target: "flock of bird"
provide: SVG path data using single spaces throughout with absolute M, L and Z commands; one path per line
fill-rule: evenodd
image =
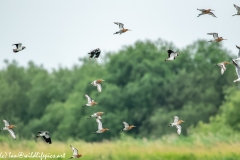
M 87 119 L 92 118 L 96 118 L 96 121 L 98 125 L 98 130 L 92 133 L 95 133 L 93 134 L 99 133 L 103 133 L 110 129 L 106 128 L 103 128 L 101 120 L 104 113 L 105 112 L 96 112 L 88 117 Z M 235 66 L 236 72 L 238 77 L 239 78 L 233 81 L 234 82 L 240 81 L 240 67 L 237 63 L 237 61 L 240 61 L 240 46 L 235 46 L 239 49 L 238 56 L 236 59 L 232 59 L 232 62 Z M 6 130 L 11 134 L 12 138 L 16 140 L 16 136 L 13 130 L 14 127 L 16 127 L 15 125 L 11 125 L 7 120 L 3 120 L 5 127 L 2 128 L 2 130 Z M 177 130 L 177 134 L 180 135 L 181 133 L 181 128 L 180 124 L 185 121 L 181 120 L 180 121 L 178 116 L 174 116 L 174 120 L 172 124 L 171 122 L 168 127 L 172 127 L 175 126 Z M 52 143 L 51 138 L 48 131 L 38 131 L 38 135 L 35 137 L 42 137 L 46 142 L 50 144 Z M 175 58 L 180 55 L 179 54 L 178 52 L 175 52 L 168 48 L 167 52 L 168 54 L 168 58 L 164 60 L 166 61 L 175 60 Z M 128 29 L 125 29 L 123 23 L 115 22 L 113 23 L 119 26 L 119 31 L 118 31 L 113 34 L 117 34 L 121 35 L 121 34 L 132 30 Z M 97 87 L 98 92 L 102 92 L 102 85 L 101 83 L 105 80 L 99 79 L 98 80 L 94 80 L 91 84 L 92 85 L 96 87 Z M 211 15 L 216 18 L 217 18 L 213 13 L 214 10 L 210 9 L 196 9 L 202 12 L 197 16 L 207 15 L 205 14 Z M 101 50 L 97 48 L 88 53 L 90 55 L 89 58 L 97 58 L 100 56 Z M 87 107 L 93 106 L 97 104 L 89 95 L 85 94 L 85 96 L 87 100 L 87 103 L 83 106 L 89 106 Z M 210 42 L 220 42 L 223 40 L 227 40 L 220 37 L 218 37 L 218 33 L 208 33 L 208 35 L 212 35 L 214 39 L 209 41 Z M 224 62 L 226 61 L 215 64 L 221 68 L 221 74 L 223 74 L 226 69 L 226 65 L 231 63 L 229 62 Z M 16 44 L 12 44 L 16 46 L 16 49 L 13 49 L 13 52 L 16 53 L 25 49 L 26 47 L 21 44 L 22 43 L 18 43 Z M 82 156 L 82 154 L 79 154 L 77 149 L 70 145 L 70 146 L 72 150 L 73 154 L 70 158 L 78 158 Z M 121 130 L 123 131 L 127 131 L 132 129 L 137 126 L 131 125 L 130 126 L 127 122 L 123 122 L 124 126 L 125 127 Z M 239 15 L 240 15 L 240 7 L 234 4 L 235 9 L 236 7 L 237 13 L 232 16 Z

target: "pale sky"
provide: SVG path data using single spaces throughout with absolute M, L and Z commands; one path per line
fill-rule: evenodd
M 154 41 L 160 38 L 174 43 L 177 47 L 182 48 L 199 39 L 211 40 L 213 37 L 206 34 L 210 32 L 217 32 L 221 37 L 228 39 L 222 42 L 224 47 L 236 55 L 238 51 L 234 45 L 240 45 L 240 16 L 231 16 L 237 12 L 233 4 L 240 6 L 240 0 L 120 0 L 30 0 L 0 0 L 0 66 L 1 69 L 6 65 L 2 62 L 6 59 L 11 60 L 16 60 L 21 66 L 27 66 L 28 61 L 33 61 L 38 65 L 43 64 L 44 67 L 50 70 L 59 66 L 67 67 L 71 67 L 75 64 L 79 64 L 78 58 L 88 56 L 87 52 L 99 47 L 102 51 L 101 56 L 108 51 L 118 51 L 122 46 L 134 44 L 138 40 L 144 40 L 148 39 Z M 120 29 L 112 22 L 120 22 L 124 23 L 124 27 L 133 30 L 121 35 L 114 35 L 112 34 Z M 197 17 L 200 12 L 196 9 L 215 9 L 214 13 L 218 18 L 207 15 Z M 13 53 L 14 43 L 21 43 L 27 48 L 19 53 Z

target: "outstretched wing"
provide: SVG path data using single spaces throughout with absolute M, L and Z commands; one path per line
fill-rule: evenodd
M 88 103 L 91 103 L 92 101 L 92 99 L 86 94 L 85 93 L 86 100 L 87 98 Z
M 223 64 L 220 65 L 221 69 L 221 74 L 223 74 L 226 69 L 225 65 Z
M 239 13 L 240 11 L 240 7 L 234 4 L 234 6 Z
M 8 129 L 9 132 L 11 136 L 15 139 L 16 139 L 16 136 L 13 130 L 12 129 Z
M 124 29 L 124 24 L 123 23 L 115 22 L 113 23 L 119 25 L 119 29 L 121 30 Z
M 9 126 L 10 125 L 8 121 L 4 120 L 3 121 L 5 125 L 5 127 Z
M 174 123 L 177 123 L 179 119 L 179 117 L 178 116 L 174 116 Z
M 203 12 L 207 11 L 204 9 L 196 9 Z
M 98 92 L 101 92 L 102 90 L 101 83 L 99 83 L 98 85 L 97 83 L 97 88 Z
M 182 134 L 181 133 L 181 126 L 180 125 L 176 125 L 178 135 Z
M 19 44 L 12 44 L 17 46 L 16 47 L 17 49 L 22 47 L 22 43 L 17 43 Z
M 213 14 L 215 13 L 210 12 L 208 14 L 213 16 L 214 17 L 218 18 Z
M 100 49 L 95 53 L 95 55 L 96 53 L 95 58 L 98 58 L 99 57 L 101 52 Z
M 240 46 L 236 46 L 238 45 L 235 46 L 239 49 L 238 56 L 237 58 L 240 58 Z
M 70 145 L 71 148 L 73 152 L 73 155 L 78 155 L 78 150 Z
M 126 129 L 127 128 L 129 127 L 129 124 L 125 122 L 123 122 L 123 123 Z
M 209 35 L 213 35 L 214 39 L 217 39 L 218 37 L 218 33 L 206 33 Z
M 96 122 L 98 123 L 98 130 L 102 130 L 103 129 L 102 125 L 102 121 L 101 123 L 100 119 L 96 118 Z
M 239 79 L 240 77 L 240 69 L 236 67 L 236 72 Z

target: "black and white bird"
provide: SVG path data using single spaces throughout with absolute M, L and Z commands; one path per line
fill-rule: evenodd
M 101 51 L 98 47 L 97 49 L 95 49 L 88 53 L 89 54 L 90 54 L 89 58 L 98 58 L 100 55 Z
M 12 138 L 16 140 L 16 136 L 13 130 L 14 127 L 17 127 L 14 125 L 10 125 L 10 123 L 8 121 L 4 120 L 3 121 L 5 125 L 6 126 L 1 129 L 3 130 L 7 130 L 10 134 L 12 137 Z
M 35 137 L 39 138 L 37 137 L 43 137 L 43 138 L 47 143 L 51 144 L 52 142 L 48 131 L 38 131 L 39 134 Z
M 234 83 L 240 81 L 240 67 L 233 59 L 232 61 L 235 66 L 235 69 L 238 77 L 239 78 L 233 81 Z
M 12 44 L 16 46 L 16 49 L 13 49 L 13 52 L 16 53 L 25 49 L 27 47 L 23 46 L 22 47 L 22 43 L 18 43 L 16 44 Z
M 177 52 L 175 52 L 169 49 L 167 50 L 168 54 L 168 58 L 166 59 L 164 60 L 166 61 L 173 60 L 180 54 Z
M 236 8 L 237 12 L 238 13 L 231 16 L 233 16 L 240 15 L 240 7 L 234 4 L 235 9 Z

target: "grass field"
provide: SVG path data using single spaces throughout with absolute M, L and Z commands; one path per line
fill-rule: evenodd
M 81 159 L 90 160 L 152 160 L 236 160 L 240 159 L 240 140 L 238 136 L 228 136 L 230 137 L 216 135 L 200 136 L 195 135 L 190 137 L 186 137 L 173 135 L 167 136 L 157 140 L 137 139 L 130 138 L 123 135 L 121 139 L 109 141 L 104 141 L 97 143 L 88 143 L 80 140 L 75 142 L 73 140 L 69 140 L 66 142 L 59 142 L 53 141 L 53 144 L 49 145 L 40 140 L 36 142 L 27 140 L 10 140 L 6 143 L 1 138 L 0 155 L 0 159 L 14 159 L 9 156 L 15 157 L 15 159 L 20 159 L 17 155 L 22 152 L 26 155 L 30 154 L 31 152 L 36 153 L 36 152 L 43 153 L 47 155 L 59 155 L 64 158 L 46 158 L 47 159 L 67 159 L 71 156 L 72 152 L 69 146 L 70 144 L 78 149 L 80 153 L 84 155 Z M 41 159 L 39 156 L 35 158 L 20 158 L 22 159 Z M 45 159 L 43 156 L 42 159 Z

